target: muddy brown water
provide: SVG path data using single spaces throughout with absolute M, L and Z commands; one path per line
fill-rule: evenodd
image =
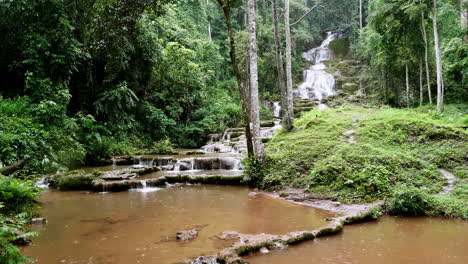
M 334 236 L 324 237 L 279 251 L 273 251 L 266 255 L 251 256 L 246 258 L 251 264 L 283 264 L 287 263 L 302 264 L 311 264 L 315 263 L 326 264 L 392 264 L 396 263 L 403 264 L 461 264 L 468 263 L 468 221 L 450 219 L 422 217 L 408 218 L 383 217 L 376 221 L 346 226 L 342 232 Z
M 226 247 L 230 244 L 215 237 L 223 231 L 231 230 L 249 234 L 267 233 L 272 234 L 281 234 L 298 230 L 311 230 L 327 224 L 325 219 L 333 216 L 328 212 L 297 205 L 261 194 L 249 195 L 252 190 L 244 187 L 209 186 L 183 186 L 163 189 L 147 189 L 136 191 L 102 194 L 83 192 L 60 192 L 51 190 L 44 193 L 41 199 L 43 217 L 47 218 L 48 223 L 42 227 L 36 228 L 41 234 L 33 240 L 34 245 L 23 249 L 25 254 L 38 260 L 38 264 L 53 264 L 57 263 L 82 264 L 176 263 L 203 254 L 215 254 L 221 249 Z M 189 243 L 181 243 L 175 240 L 176 231 L 200 227 L 199 237 Z

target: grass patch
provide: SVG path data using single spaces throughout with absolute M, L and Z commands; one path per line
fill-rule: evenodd
M 253 170 L 256 175 L 256 186 L 268 189 L 278 189 L 288 186 L 306 188 L 312 193 L 322 196 L 335 197 L 344 202 L 368 202 L 386 198 L 395 198 L 400 201 L 404 199 L 404 193 L 398 194 L 397 190 L 419 190 L 428 195 L 428 207 L 409 209 L 409 214 L 420 214 L 425 211 L 427 214 L 460 215 L 461 201 L 467 201 L 466 196 L 451 197 L 452 195 L 441 198 L 437 196 L 446 182 L 438 168 L 447 169 L 460 178 L 466 177 L 468 160 L 466 156 L 468 152 L 468 134 L 464 128 L 467 124 L 467 112 L 465 108 L 455 105 L 446 107 L 446 112 L 441 114 L 429 107 L 413 109 L 395 109 L 387 107 L 375 108 L 367 108 L 349 105 L 345 105 L 338 108 L 323 111 L 313 110 L 305 113 L 295 123 L 295 129 L 289 133 L 282 131 L 274 136 L 267 146 L 268 163 L 262 171 Z M 454 201 L 453 209 L 446 208 L 447 198 Z M 357 143 L 347 143 L 350 135 L 356 138 Z M 466 185 L 460 185 L 458 192 L 466 192 Z

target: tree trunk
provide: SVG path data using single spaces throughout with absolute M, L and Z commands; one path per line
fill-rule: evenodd
M 359 19 L 360 31 L 362 31 L 363 27 L 363 19 L 362 4 L 362 0 L 359 0 Z
M 4 175 L 6 176 L 10 175 L 14 173 L 23 167 L 26 163 L 30 161 L 30 158 L 25 158 L 11 165 L 0 169 L 0 175 Z
M 439 45 L 438 25 L 437 10 L 437 0 L 433 0 L 433 22 L 434 40 L 434 44 L 436 59 L 437 81 L 437 107 L 438 111 L 442 111 L 443 106 L 444 86 L 443 80 L 442 63 L 441 53 Z
M 274 34 L 275 44 L 275 48 L 277 68 L 277 79 L 278 87 L 281 93 L 281 107 L 282 105 L 281 112 L 282 112 L 281 116 L 283 119 L 283 124 L 292 124 L 292 120 L 285 120 L 286 117 L 292 116 L 284 114 L 287 110 L 287 94 L 285 82 L 285 78 L 283 61 L 281 49 L 281 40 L 279 27 L 278 10 L 278 0 L 273 0 L 273 6 L 272 4 L 273 14 Z M 286 129 L 290 130 L 290 127 L 286 127 L 286 125 L 284 125 Z
M 466 29 L 468 26 L 468 11 L 467 7 L 468 3 L 468 0 L 460 0 L 460 7 L 461 25 L 461 29 L 465 31 L 464 39 L 466 43 L 467 41 L 468 43 L 468 36 L 466 33 Z
M 250 103 L 252 140 L 253 144 L 255 159 L 261 163 L 265 160 L 265 156 L 260 136 L 260 111 L 259 107 L 258 84 L 258 70 L 257 55 L 256 32 L 256 17 L 255 0 L 248 0 L 248 13 L 249 49 L 249 59 L 250 63 L 249 67 L 250 75 L 249 73 L 250 81 Z
M 212 41 L 211 25 L 211 22 L 209 16 L 207 17 L 208 27 L 208 36 L 210 41 Z M 209 4 L 209 0 L 206 0 L 206 10 L 208 11 Z M 207 13 L 208 15 L 208 12 Z
M 419 86 L 420 84 L 419 94 L 420 96 L 419 101 L 419 105 L 422 106 L 423 102 L 423 69 L 422 62 L 420 62 L 419 67 L 419 73 L 420 81 Z
M 291 47 L 291 38 L 289 18 L 289 4 L 290 4 L 289 0 L 285 0 L 285 7 L 284 11 L 285 27 L 286 51 L 286 87 L 285 92 L 283 95 L 286 99 L 286 104 L 282 106 L 285 110 L 283 113 L 284 114 L 283 121 L 283 127 L 288 130 L 292 129 L 294 116 L 293 109 L 292 83 L 292 63 L 291 52 L 292 54 Z
M 406 104 L 409 109 L 410 106 L 410 93 L 409 78 L 408 67 L 408 63 L 405 64 L 406 81 Z
M 432 106 L 431 84 L 430 86 L 430 73 L 428 55 L 428 44 L 427 35 L 424 18 L 424 14 L 422 10 L 421 12 L 421 30 L 424 43 L 425 55 L 425 60 L 426 76 L 427 86 L 429 102 Z
M 235 46 L 235 42 L 231 19 L 230 6 L 224 3 L 223 0 L 217 0 L 218 4 L 219 4 L 223 11 L 228 32 L 228 36 L 230 49 L 230 58 L 234 73 L 236 77 L 238 89 L 239 90 L 243 114 L 244 121 L 246 125 L 245 129 L 248 153 L 248 157 L 254 157 L 254 152 L 253 148 L 251 131 L 249 126 L 250 122 L 250 113 L 249 102 L 250 100 L 248 95 L 249 93 L 248 85 L 245 84 L 246 82 L 242 77 L 238 66 Z

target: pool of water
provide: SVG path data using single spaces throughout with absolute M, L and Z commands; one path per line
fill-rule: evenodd
M 215 236 L 227 230 L 250 234 L 264 233 L 281 234 L 298 230 L 311 230 L 327 224 L 325 219 L 332 216 L 329 212 L 301 206 L 260 194 L 252 195 L 251 190 L 243 187 L 203 186 L 184 186 L 173 188 L 103 194 L 84 192 L 60 192 L 51 190 L 44 193 L 40 200 L 42 207 L 42 215 L 49 221 L 46 225 L 37 228 L 41 235 L 33 240 L 34 245 L 23 249 L 25 254 L 38 260 L 39 264 L 71 263 L 76 264 L 85 264 L 174 263 L 183 261 L 189 258 L 204 254 L 215 254 L 221 249 L 229 246 L 228 242 L 220 240 Z M 199 236 L 191 242 L 183 243 L 175 240 L 176 231 L 196 228 L 200 228 Z
M 303 264 L 319 263 L 324 264 L 391 264 L 395 263 L 404 264 L 457 264 L 468 263 L 468 221 L 450 219 L 422 217 L 408 218 L 383 217 L 377 221 L 346 226 L 342 233 L 332 236 L 320 238 L 313 241 L 290 247 L 282 251 L 274 251 L 267 255 L 258 255 L 246 258 L 251 264 L 282 264 L 286 263 Z

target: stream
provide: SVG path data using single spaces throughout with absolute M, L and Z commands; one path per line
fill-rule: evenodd
M 327 264 L 372 264 L 376 263 L 383 264 L 391 264 L 395 263 L 406 264 L 457 264 L 468 263 L 468 221 L 452 219 L 421 217 L 382 217 L 376 221 L 369 222 L 347 226 L 342 232 L 336 235 L 317 239 L 314 241 L 290 247 L 282 251 L 273 251 L 267 255 L 258 255 L 246 258 L 251 264 L 281 264 L 285 263 L 304 264 L 316 263 Z
M 210 135 L 208 143 L 199 150 L 177 150 L 178 155 L 144 155 L 124 158 L 116 157 L 112 166 L 82 168 L 89 173 L 98 170 L 106 172 L 130 168 L 142 168 L 157 166 L 162 170 L 135 178 L 139 182 L 128 191 L 118 192 L 93 192 L 83 191 L 65 192 L 47 189 L 40 199 L 42 217 L 47 218 L 48 224 L 32 227 L 41 234 L 32 240 L 34 245 L 22 248 L 23 253 L 38 260 L 37 264 L 128 264 L 132 263 L 153 264 L 181 263 L 202 255 L 215 255 L 221 250 L 235 243 L 218 237 L 223 231 L 234 231 L 244 234 L 258 234 L 283 235 L 289 232 L 315 229 L 327 226 L 329 218 L 337 217 L 336 213 L 281 200 L 246 187 L 180 184 L 168 184 L 161 186 L 148 186 L 151 180 L 170 175 L 239 177 L 243 174 L 241 161 L 246 147 L 246 140 L 242 128 L 230 128 L 223 133 Z M 422 217 L 408 218 L 383 217 L 379 220 L 346 226 L 341 232 L 280 250 L 271 250 L 269 254 L 256 254 L 244 258 L 253 264 L 308 263 L 340 264 L 441 263 L 468 263 L 468 222 L 461 220 Z M 335 81 L 332 75 L 327 73 L 323 61 L 331 59 L 333 55 L 327 46 L 339 35 L 329 32 L 324 42 L 318 47 L 303 54 L 304 58 L 313 64 L 304 73 L 304 81 L 294 92 L 295 97 L 303 101 L 318 101 L 318 108 L 327 108 L 319 102 L 325 97 L 335 94 Z M 262 138 L 269 138 L 282 127 L 279 123 L 281 108 L 279 102 L 272 102 L 272 109 L 276 120 L 268 127 L 263 127 L 260 134 Z M 176 239 L 177 231 L 198 229 L 198 236 L 190 241 L 182 242 Z
M 215 237 L 224 231 L 230 230 L 248 234 L 268 233 L 273 234 L 283 234 L 291 231 L 317 228 L 326 225 L 325 219 L 334 215 L 322 210 L 297 205 L 261 194 L 254 194 L 249 188 L 243 187 L 211 186 L 183 186 L 169 188 L 155 188 L 142 192 L 134 191 L 103 194 L 84 192 L 63 192 L 52 190 L 45 192 L 41 198 L 42 214 L 48 221 L 45 226 L 34 228 L 42 234 L 33 240 L 34 245 L 24 248 L 24 253 L 38 260 L 39 264 L 65 263 L 82 264 L 93 264 L 110 263 L 117 264 L 140 263 L 171 263 L 180 262 L 200 255 L 216 253 L 231 244 Z M 199 236 L 191 242 L 180 242 L 175 239 L 177 231 L 200 227 Z

